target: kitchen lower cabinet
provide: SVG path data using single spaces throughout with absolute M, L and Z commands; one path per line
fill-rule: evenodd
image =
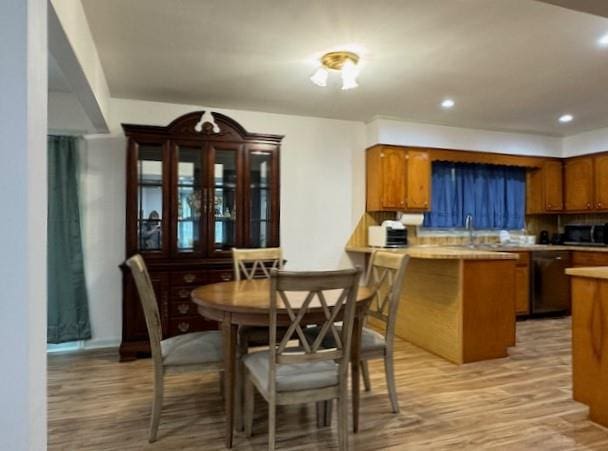
M 570 272 L 572 289 L 572 345 L 573 399 L 589 406 L 589 415 L 591 420 L 604 426 L 608 427 L 608 397 L 606 391 L 608 384 L 608 322 L 608 283 L 606 271 L 600 270 L 605 273 L 596 277 L 591 274 L 583 275 L 575 268 Z
M 518 252 L 519 258 L 516 262 L 515 273 L 515 311 L 516 315 L 529 315 L 530 276 L 530 265 L 529 267 L 530 257 L 528 252 Z
M 585 267 L 604 266 L 608 266 L 608 252 L 602 252 L 572 251 L 572 267 Z

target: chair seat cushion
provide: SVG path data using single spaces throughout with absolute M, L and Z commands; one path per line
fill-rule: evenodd
M 387 346 L 383 335 L 372 329 L 367 328 L 363 328 L 361 340 L 361 352 L 369 351 L 382 350 Z M 317 336 L 320 330 L 319 326 L 305 328 L 303 331 L 311 344 Z M 332 334 L 328 331 L 322 341 L 322 346 L 326 348 L 335 348 L 335 342 Z M 341 334 L 341 327 L 337 325 L 336 329 Z
M 223 361 L 222 346 L 222 337 L 220 331 L 204 331 L 185 334 L 172 337 L 161 341 L 161 352 L 163 361 L 163 365 L 186 365 L 219 362 Z
M 281 364 L 276 366 L 276 388 L 277 392 L 282 392 L 314 389 L 334 386 L 338 384 L 338 365 L 333 361 L 314 362 L 293 364 Z M 261 351 L 249 354 L 243 357 L 243 362 L 248 369 L 252 377 L 256 379 L 259 385 L 268 391 L 269 369 L 269 351 Z

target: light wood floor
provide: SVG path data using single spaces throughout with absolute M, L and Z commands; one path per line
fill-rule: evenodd
M 457 366 L 401 341 L 397 343 L 396 371 L 402 412 L 398 415 L 391 414 L 380 362 L 371 362 L 372 393 L 363 393 L 361 404 L 361 432 L 351 436 L 352 448 L 358 450 L 399 449 L 497 449 L 530 450 L 608 449 L 608 430 L 587 420 L 587 408 L 571 399 L 570 319 L 518 322 L 518 346 L 511 349 L 509 358 Z M 218 388 L 217 375 L 174 375 L 167 378 L 166 402 L 161 419 L 158 442 L 150 445 L 146 442 L 152 390 L 152 373 L 149 359 L 119 365 L 115 351 L 90 351 L 85 353 L 49 356 L 49 450 L 161 450 L 180 449 L 223 450 L 223 410 Z M 277 449 L 336 449 L 335 424 L 332 428 L 316 429 L 313 405 L 278 409 Z M 260 400 L 256 405 L 256 420 L 253 439 L 249 440 L 239 433 L 235 437 L 235 450 L 265 449 L 266 445 L 266 405 Z

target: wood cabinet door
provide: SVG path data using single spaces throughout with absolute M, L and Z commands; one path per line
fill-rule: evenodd
M 595 158 L 594 166 L 595 190 L 595 209 L 605 210 L 608 209 L 608 155 L 603 155 Z
M 543 180 L 544 206 L 546 211 L 559 211 L 563 209 L 563 183 L 562 178 L 563 176 L 562 161 L 549 161 L 544 164 L 543 169 Z
M 528 267 L 521 267 L 517 266 L 515 270 L 515 309 L 517 315 L 529 314 L 529 271 Z
M 578 158 L 569 160 L 565 164 L 565 209 L 568 211 L 574 211 L 589 210 L 593 208 L 594 204 L 594 199 L 593 192 L 594 188 L 593 177 L 594 175 L 592 158 Z
M 526 214 L 536 214 L 544 212 L 543 197 L 543 174 L 542 169 L 531 169 L 527 171 L 526 178 Z
M 425 151 L 413 151 L 409 150 L 407 157 L 407 174 L 406 209 L 417 210 L 428 210 L 430 206 L 431 170 L 431 163 L 429 153 Z
M 384 148 L 381 153 L 382 181 L 382 207 L 388 209 L 404 209 L 406 205 L 406 172 L 407 168 L 406 151 L 399 149 Z

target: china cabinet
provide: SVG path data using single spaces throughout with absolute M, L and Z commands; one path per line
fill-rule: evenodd
M 139 253 L 144 257 L 156 291 L 164 338 L 184 333 L 214 328 L 218 324 L 207 321 L 198 314 L 189 296 L 193 287 L 232 279 L 231 252 L 232 247 L 248 248 L 279 247 L 279 155 L 282 136 L 247 132 L 240 124 L 223 114 L 198 111 L 179 117 L 166 127 L 122 124 L 127 139 L 126 248 L 127 257 Z M 128 270 L 121 266 L 123 275 L 123 326 L 120 353 L 121 360 L 130 360 L 149 350 L 145 321 L 136 290 Z

